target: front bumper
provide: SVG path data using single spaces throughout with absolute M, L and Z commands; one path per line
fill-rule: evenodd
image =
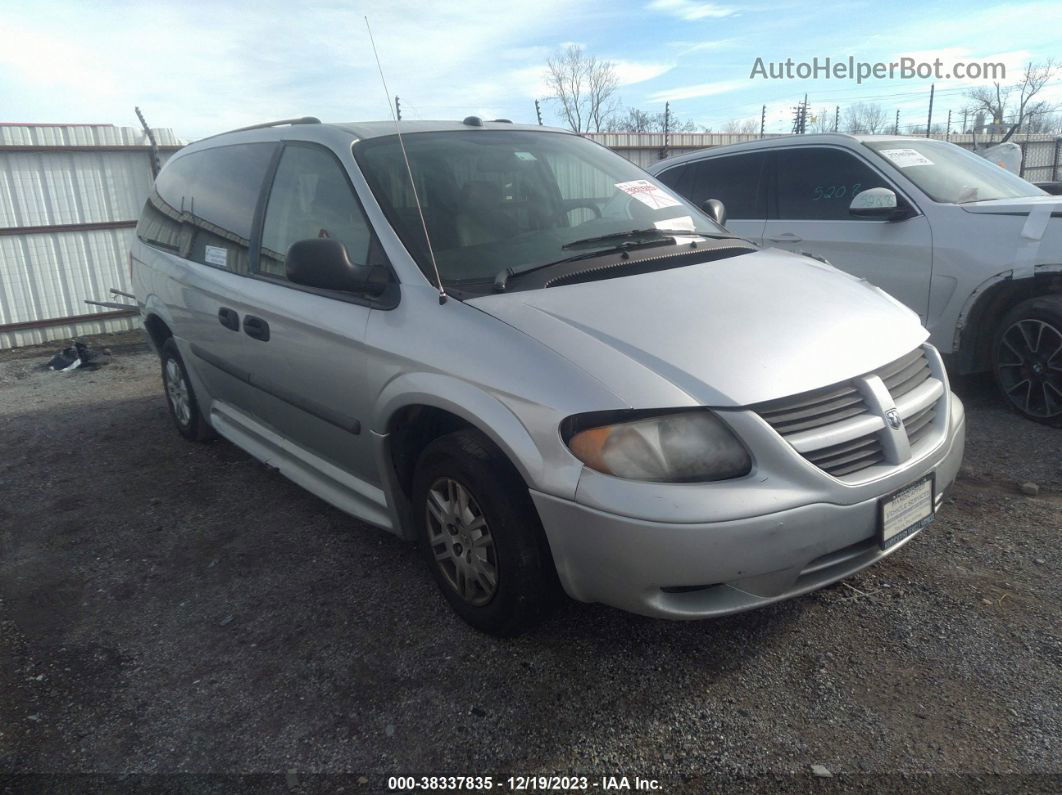
M 640 614 L 671 619 L 692 619 L 719 616 L 750 609 L 819 589 L 880 560 L 908 542 L 913 535 L 884 552 L 877 545 L 878 499 L 893 491 L 890 487 L 872 497 L 849 504 L 820 502 L 713 523 L 658 522 L 618 515 L 539 492 L 531 492 L 548 538 L 562 585 L 570 596 L 581 601 L 599 602 Z M 951 429 L 940 451 L 904 472 L 908 483 L 935 472 L 937 509 L 945 490 L 953 483 L 961 463 L 965 439 L 965 417 L 957 398 L 952 397 Z

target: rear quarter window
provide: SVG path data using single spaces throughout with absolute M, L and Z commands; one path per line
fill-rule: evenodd
M 171 251 L 186 259 L 202 264 L 238 272 L 248 272 L 251 233 L 256 205 L 275 145 L 270 143 L 223 146 L 173 157 L 159 175 L 145 205 L 137 229 L 138 236 L 144 243 Z

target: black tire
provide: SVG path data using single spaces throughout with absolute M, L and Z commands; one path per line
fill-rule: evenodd
M 552 557 L 526 484 L 498 448 L 477 430 L 463 430 L 443 436 L 429 444 L 418 461 L 413 484 L 413 515 L 418 527 L 420 547 L 442 593 L 456 613 L 475 629 L 495 635 L 511 636 L 530 628 L 548 613 L 560 594 Z M 465 502 L 448 490 L 450 483 L 464 489 L 468 498 Z M 459 557 L 466 573 L 463 581 L 457 570 Z M 438 498 L 445 493 L 456 497 L 445 502 Z M 449 504 L 463 506 L 449 514 Z M 436 511 L 430 514 L 429 498 Z M 482 528 L 474 527 L 480 519 Z
M 171 337 L 164 342 L 160 355 L 164 392 L 171 417 L 179 433 L 190 441 L 205 441 L 215 438 L 216 434 L 203 417 L 198 405 L 187 370 L 175 341 Z M 179 372 L 180 384 L 176 383 Z M 185 396 L 182 401 L 181 394 Z
M 997 328 L 993 342 L 992 359 L 994 378 L 1009 406 L 1028 419 L 1053 427 L 1062 427 L 1062 295 L 1048 295 L 1029 299 L 1015 306 L 1005 315 Z

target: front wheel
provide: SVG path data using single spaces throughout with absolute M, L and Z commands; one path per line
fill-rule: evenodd
M 1049 295 L 1026 300 L 1013 308 L 1005 315 L 997 330 L 993 347 L 993 369 L 997 384 L 1011 407 L 1029 419 L 1055 427 L 1062 427 L 1062 295 Z
M 421 546 L 435 580 L 452 609 L 472 627 L 494 635 L 514 635 L 532 626 L 548 611 L 559 591 L 550 551 L 526 485 L 499 449 L 478 431 L 464 430 L 441 437 L 427 446 L 418 463 L 413 484 L 414 515 L 419 525 Z

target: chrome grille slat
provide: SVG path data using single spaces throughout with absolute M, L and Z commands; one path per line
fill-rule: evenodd
M 830 470 L 831 475 L 838 477 L 865 469 L 884 460 L 884 453 L 878 454 L 878 456 Z
M 772 428 L 793 445 L 807 461 L 836 477 L 848 475 L 887 461 L 886 447 L 882 440 L 888 441 L 887 430 L 873 430 L 878 409 L 872 410 L 855 379 L 796 395 L 770 401 L 752 407 Z M 938 402 L 941 398 L 941 381 L 931 381 L 934 373 L 926 348 L 920 347 L 863 377 L 877 376 L 901 412 L 909 412 L 903 419 L 909 443 L 915 444 L 934 428 Z M 885 420 L 878 419 L 880 429 Z
M 870 446 L 881 446 L 874 435 L 862 437 L 852 441 L 819 449 L 808 453 L 804 456 L 814 463 L 818 463 L 823 460 L 839 455 Z

